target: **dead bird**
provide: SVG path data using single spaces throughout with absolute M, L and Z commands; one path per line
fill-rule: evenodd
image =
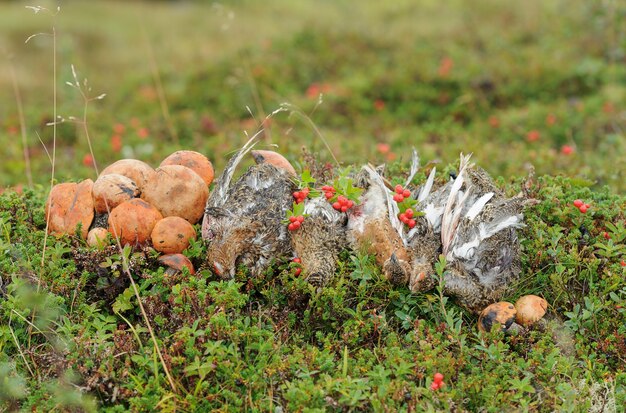
M 364 189 L 359 204 L 348 213 L 347 239 L 352 248 L 356 250 L 362 250 L 374 256 L 386 279 L 395 284 L 407 284 L 411 270 L 402 224 L 398 218 L 399 211 L 397 205 L 392 199 L 391 193 L 386 186 L 381 174 L 369 165 L 365 165 L 362 169 L 357 180 Z
M 335 273 L 338 257 L 345 243 L 347 215 L 335 210 L 322 195 L 315 198 L 306 200 L 304 208 L 305 219 L 297 230 L 291 232 L 291 241 L 294 253 L 300 259 L 308 281 L 315 286 L 324 286 Z
M 446 258 L 446 270 L 443 277 L 444 294 L 454 297 L 460 305 L 474 312 L 479 312 L 487 305 L 498 300 L 513 281 L 518 277 L 521 270 L 519 256 L 519 242 L 515 230 L 523 225 L 522 209 L 527 200 L 522 196 L 507 198 L 485 171 L 468 162 L 471 157 L 461 155 L 460 170 L 457 178 L 420 200 L 420 209 L 424 212 L 416 231 L 410 236 L 409 244 L 413 257 L 413 267 L 410 282 L 410 289 L 415 292 L 428 290 L 435 285 L 434 270 L 433 266 L 440 252 Z
M 252 276 L 258 276 L 276 259 L 289 256 L 291 252 L 290 238 L 286 226 L 281 222 L 292 203 L 292 195 L 295 185 L 288 172 L 269 163 L 263 163 L 251 166 L 236 182 L 232 183 L 234 172 L 244 156 L 252 149 L 259 135 L 257 134 L 244 145 L 229 161 L 207 201 L 202 228 L 202 238 L 208 242 L 207 261 L 216 274 L 223 278 L 233 278 L 239 264 L 249 268 Z

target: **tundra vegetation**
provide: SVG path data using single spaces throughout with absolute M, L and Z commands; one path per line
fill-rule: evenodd
M 0 2 L 0 142 L 2 146 L 0 210 L 0 411 L 492 411 L 623 411 L 626 404 L 626 53 L 626 6 L 618 1 L 433 2 L 310 2 L 241 0 L 234 2 L 70 2 L 57 12 L 57 3 Z M 483 332 L 477 328 L 478 319 L 443 294 L 441 282 L 431 291 L 412 294 L 406 286 L 391 286 L 372 257 L 357 251 L 340 251 L 334 276 L 319 290 L 305 281 L 297 262 L 276 262 L 260 276 L 250 278 L 248 268 L 239 267 L 233 280 L 221 280 L 205 265 L 206 245 L 191 233 L 183 253 L 189 263 L 163 265 L 153 247 L 131 248 L 95 238 L 89 246 L 80 227 L 71 235 L 47 237 L 45 205 L 52 183 L 96 181 L 99 171 L 123 158 L 136 158 L 155 168 L 176 150 L 194 150 L 208 157 L 218 176 L 231 154 L 260 129 L 264 135 L 256 150 L 279 150 L 301 173 L 312 157 L 331 174 L 350 164 L 387 163 L 387 175 L 395 186 L 408 175 L 412 146 L 418 149 L 423 163 L 437 162 L 436 184 L 447 182 L 461 151 L 493 176 L 509 197 L 524 189 L 540 202 L 525 209 L 525 227 L 519 231 L 523 274 L 502 299 L 511 303 L 530 293 L 547 300 L 547 312 L 542 321 L 512 334 L 497 328 Z M 425 182 L 431 163 L 413 179 L 416 186 Z M 446 268 L 442 261 L 436 267 L 439 280 Z M 254 161 L 246 157 L 240 172 Z M 526 181 L 532 165 L 536 177 Z

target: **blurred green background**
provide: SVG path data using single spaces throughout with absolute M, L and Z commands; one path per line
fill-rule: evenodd
M 84 128 L 69 117 L 83 118 L 85 104 L 78 90 L 69 86 L 74 64 L 80 83 L 87 77 L 92 98 L 106 92 L 106 98 L 88 103 L 88 129 L 99 168 L 125 156 L 141 159 L 155 166 L 172 151 L 182 148 L 204 152 L 220 169 L 228 155 L 260 127 L 263 118 L 285 102 L 296 106 L 314 122 L 342 163 L 406 161 L 414 145 L 425 160 L 455 161 L 459 152 L 474 152 L 474 159 L 493 174 L 507 177 L 526 174 L 531 164 L 541 173 L 573 175 L 622 192 L 626 187 L 626 104 L 626 4 L 616 1 L 543 1 L 509 2 L 493 1 L 334 1 L 296 2 L 287 0 L 210 2 L 174 1 L 170 2 L 89 1 L 59 1 L 60 11 L 54 16 L 44 11 L 37 13 L 25 6 L 43 6 L 55 12 L 57 2 L 0 1 L 0 143 L 3 155 L 0 165 L 0 187 L 30 184 L 23 150 L 26 145 L 34 184 L 46 184 L 51 168 L 46 151 L 52 151 L 53 90 L 57 84 L 57 114 L 66 120 L 58 126 L 56 178 L 60 181 L 95 177 Z M 279 112 L 267 123 L 263 145 L 275 144 L 297 164 L 301 146 L 331 160 L 319 137 L 301 117 Z M 22 137 L 16 90 L 23 106 L 25 133 Z M 55 42 L 57 79 L 53 77 Z

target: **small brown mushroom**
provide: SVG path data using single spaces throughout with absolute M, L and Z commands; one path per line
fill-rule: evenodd
M 294 168 L 288 160 L 282 155 L 276 152 L 267 150 L 252 150 L 251 153 L 254 159 L 257 164 L 265 163 L 269 163 L 277 167 L 285 170 L 294 176 L 298 176 Z
M 205 206 L 209 193 L 207 186 L 200 176 L 190 169 L 184 166 L 178 165 L 166 165 L 156 169 L 156 173 L 146 184 L 141 195 L 141 198 L 153 205 L 159 210 L 164 217 L 171 216 L 175 216 L 182 217 L 194 225 L 203 215 Z
M 157 222 L 163 218 L 162 214 L 153 206 L 141 199 L 135 198 L 128 201 L 123 202 L 111 211 L 108 221 L 109 226 L 108 231 L 115 237 L 119 237 L 120 241 L 123 245 L 128 245 L 143 244 L 148 240 L 153 229 Z
M 167 267 L 165 274 L 170 275 L 174 275 L 182 271 L 183 267 L 187 267 L 191 275 L 195 274 L 195 270 L 192 263 L 187 257 L 182 254 L 167 254 L 158 258 L 158 262 Z
M 94 201 L 94 206 L 96 213 L 101 214 L 107 213 L 123 202 L 139 196 L 139 190 L 134 181 L 127 177 L 119 174 L 100 175 L 94 183 L 92 192 Z
M 515 322 L 515 317 L 517 312 L 514 305 L 508 302 L 500 302 L 489 305 L 480 314 L 478 322 L 478 327 L 481 332 L 490 332 L 494 325 L 500 325 L 502 330 L 506 332 L 519 332 L 522 328 L 517 324 Z
M 193 226 L 185 219 L 175 216 L 170 216 L 162 219 L 156 224 L 151 234 L 152 244 L 157 251 L 167 254 L 171 254 L 180 253 L 189 246 L 190 240 L 196 238 L 196 232 Z
M 46 219 L 49 219 L 48 224 L 48 232 L 55 235 L 72 234 L 75 232 L 79 224 L 81 224 L 81 238 L 86 238 L 92 221 L 94 217 L 94 206 L 92 196 L 93 181 L 90 178 L 79 183 L 63 183 L 55 185 L 52 189 L 46 203 L 45 208 Z
M 188 167 L 199 175 L 207 185 L 210 185 L 214 178 L 214 169 L 212 164 L 206 156 L 198 152 L 186 150 L 181 150 L 173 153 L 167 157 L 161 162 L 160 167 L 168 165 L 180 165 Z
M 143 161 L 132 159 L 123 159 L 115 162 L 104 169 L 99 176 L 111 174 L 119 174 L 125 176 L 130 179 L 136 184 L 140 191 L 143 191 L 143 188 L 146 182 L 154 175 L 155 171 L 152 167 Z
M 517 310 L 516 322 L 524 326 L 529 326 L 540 320 L 546 313 L 548 305 L 547 300 L 535 295 L 527 295 L 519 298 L 515 304 L 516 312 Z
M 107 239 L 109 235 L 108 229 L 99 227 L 95 227 L 90 230 L 87 236 L 87 244 L 92 247 L 101 248 L 108 243 Z

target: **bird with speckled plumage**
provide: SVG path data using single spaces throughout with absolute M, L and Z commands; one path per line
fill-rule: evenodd
M 527 201 L 522 195 L 508 199 L 485 171 L 469 162 L 469 156 L 461 156 L 459 176 L 420 200 L 418 210 L 424 212 L 414 232 L 409 234 L 409 248 L 413 256 L 413 266 L 409 284 L 411 290 L 415 292 L 428 290 L 435 285 L 434 264 L 441 253 L 446 258 L 446 270 L 443 277 L 444 294 L 454 297 L 460 305 L 474 312 L 479 312 L 487 305 L 499 300 L 511 284 L 518 278 L 521 271 L 519 245 L 516 230 L 524 225 L 522 211 Z
M 202 237 L 207 243 L 207 263 L 220 278 L 233 278 L 239 265 L 248 268 L 252 276 L 257 276 L 267 269 L 273 261 L 291 255 L 291 244 L 288 232 L 282 221 L 286 212 L 292 205 L 292 192 L 295 186 L 291 176 L 286 170 L 267 163 L 263 163 L 251 166 L 236 182 L 232 182 L 235 169 L 256 142 L 256 136 L 247 142 L 245 146 L 230 159 L 224 171 L 218 179 L 216 185 L 207 202 L 202 227 Z

